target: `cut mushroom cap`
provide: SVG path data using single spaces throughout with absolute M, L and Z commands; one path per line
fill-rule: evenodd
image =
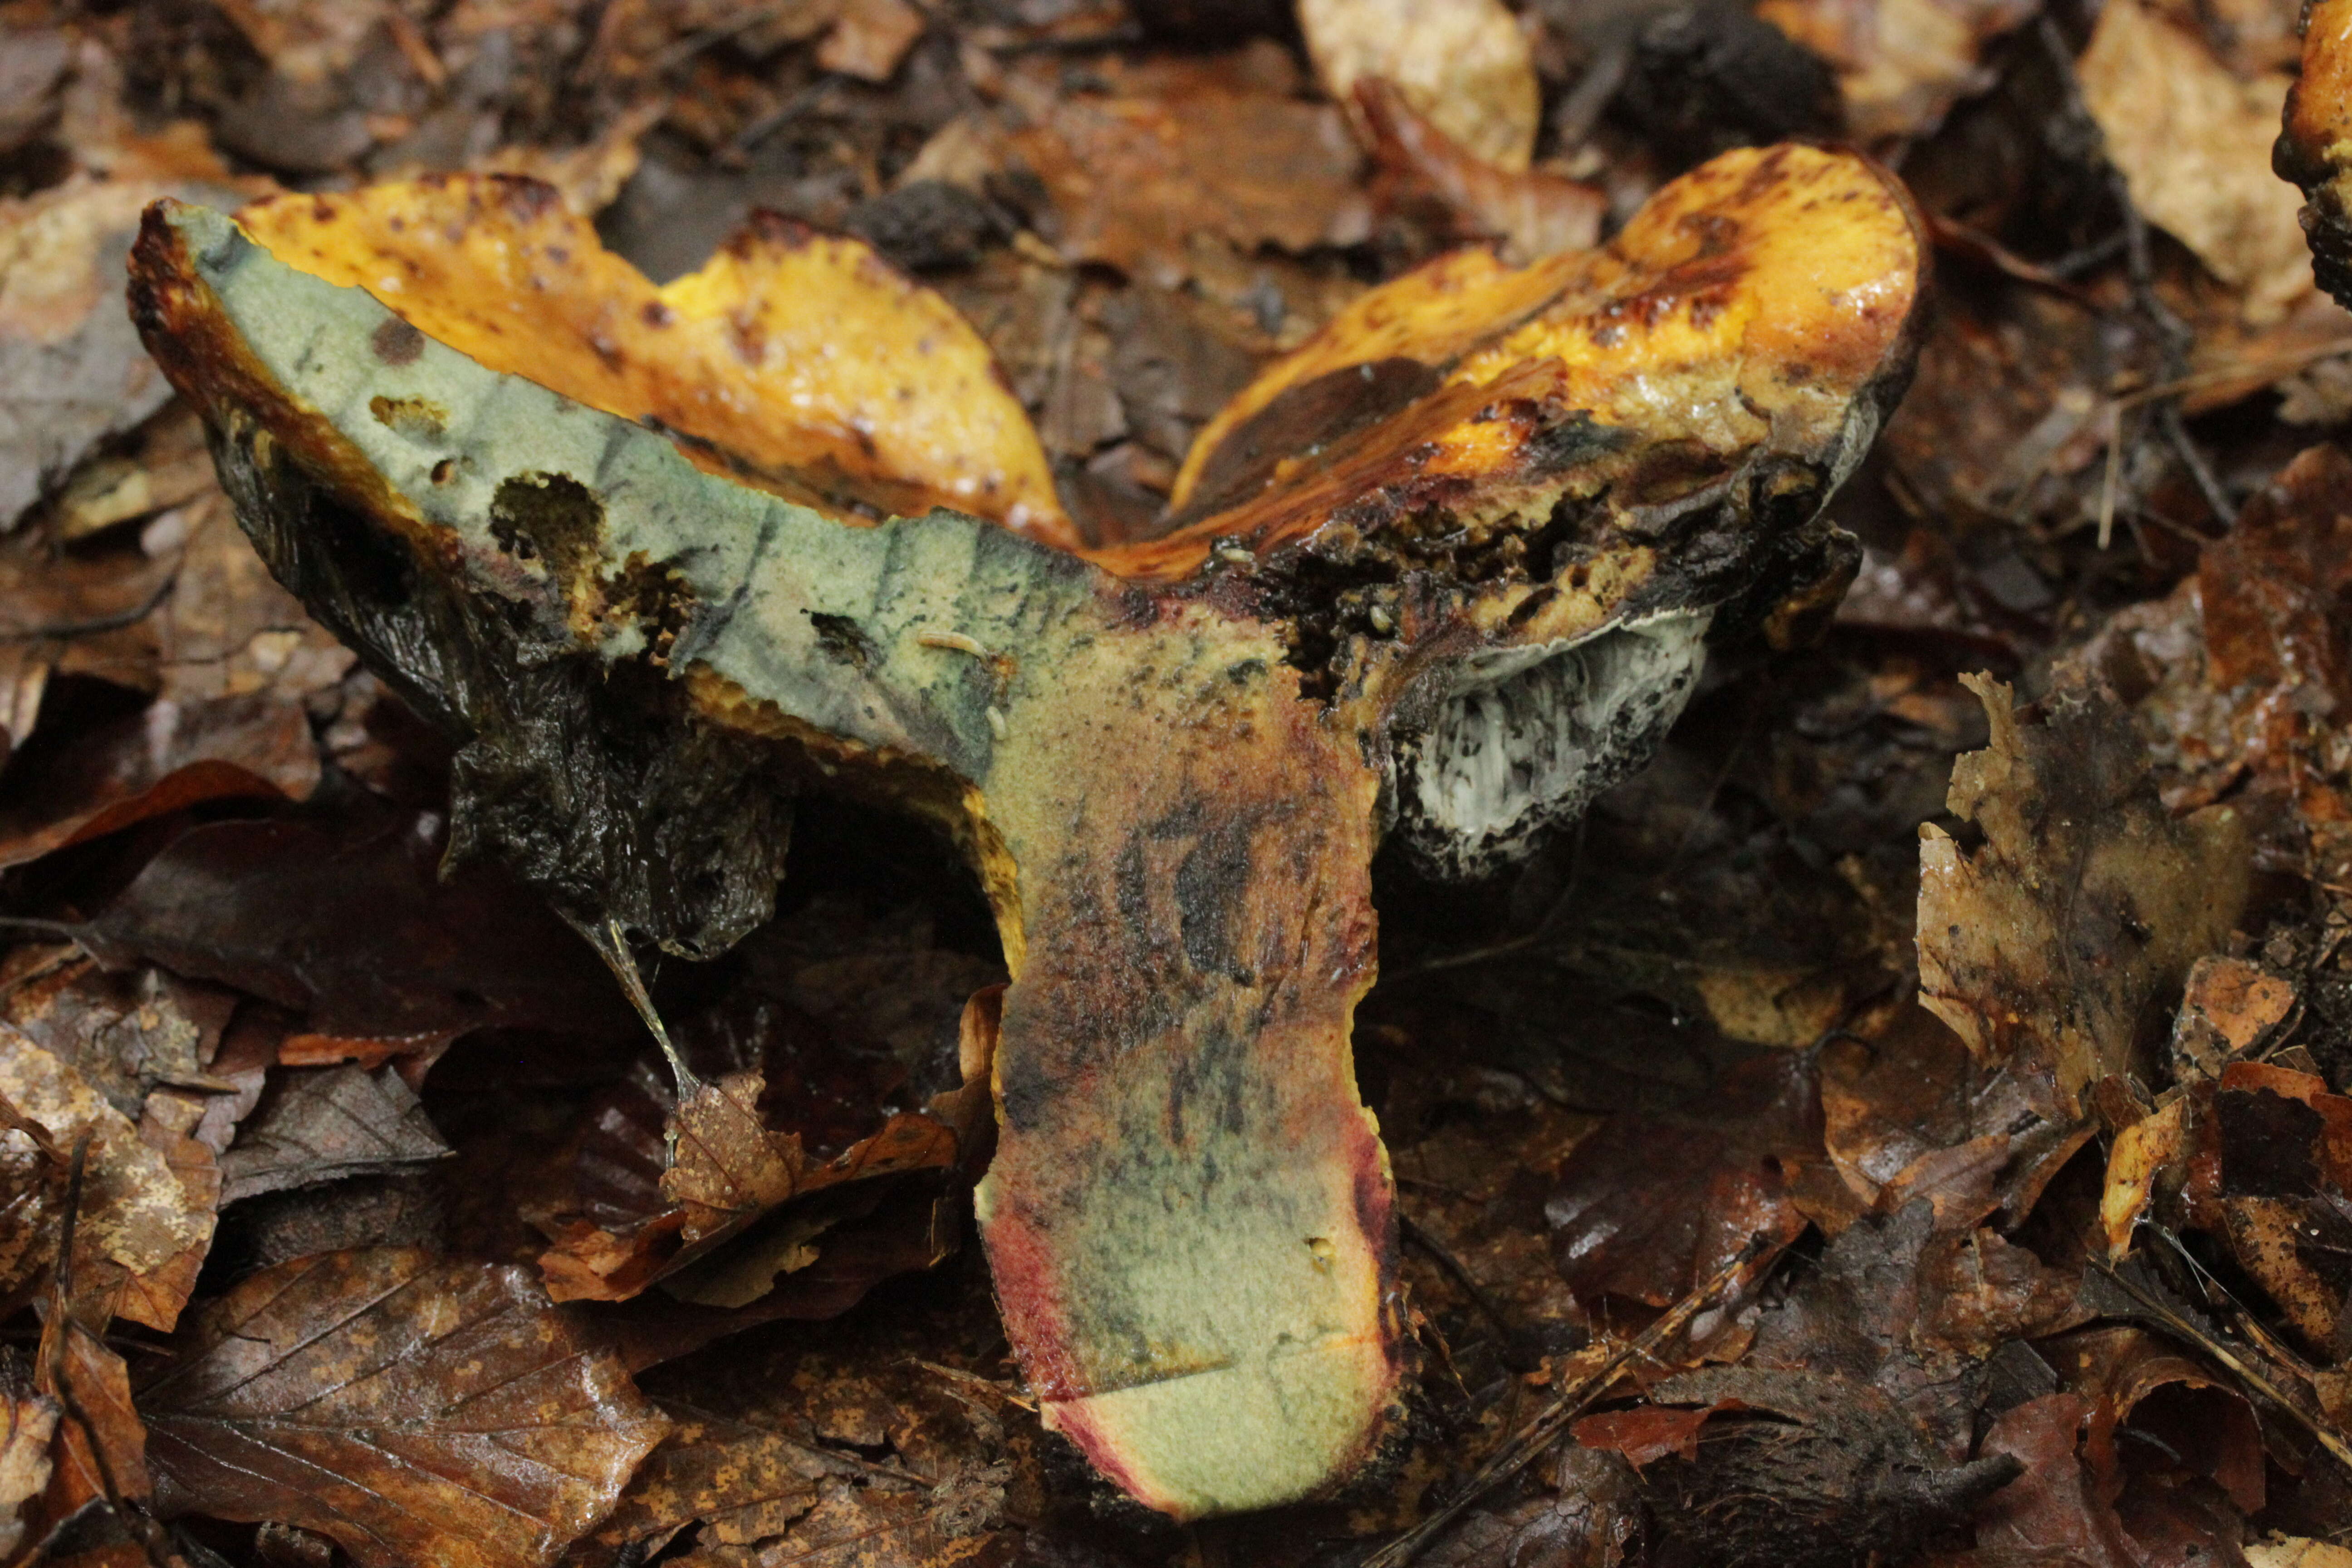
M 1181 526 L 1149 546 L 1077 553 L 945 510 L 863 528 L 790 498 L 811 486 L 783 463 L 756 489 L 703 469 L 617 408 L 500 369 L 563 377 L 453 322 L 501 320 L 496 268 L 383 301 L 286 265 L 220 215 L 163 204 L 133 255 L 133 307 L 152 353 L 208 420 L 225 484 L 271 567 L 397 688 L 463 741 L 454 780 L 461 842 L 498 847 L 578 920 L 615 918 L 685 952 L 721 948 L 760 914 L 778 876 L 791 792 L 810 781 L 885 795 L 948 826 L 981 872 L 1013 971 L 993 1068 L 1002 1136 L 977 1204 L 1006 1326 L 1047 1419 L 1138 1499 L 1182 1518 L 1268 1505 L 1328 1490 L 1382 1440 L 1402 1369 L 1390 1174 L 1350 1068 L 1349 1025 L 1375 966 L 1369 862 L 1389 813 L 1433 862 L 1476 871 L 1642 760 L 1687 694 L 1711 627 L 1780 630 L 1835 595 L 1852 545 L 1817 517 L 1901 386 L 1924 265 L 1914 218 L 1893 179 L 1853 154 L 1791 147 L 1730 154 L 1666 188 L 1612 247 L 1516 274 L 1467 252 L 1378 289 L 1254 387 L 1207 434 L 1182 479 Z
M 2352 307 L 2352 0 L 2313 0 L 2305 6 L 2302 72 L 2286 97 L 2282 133 L 2273 149 L 2273 166 L 2279 176 L 2300 186 L 2307 198 L 2301 218 L 2315 258 L 2314 274 L 2320 287 L 2347 307 Z

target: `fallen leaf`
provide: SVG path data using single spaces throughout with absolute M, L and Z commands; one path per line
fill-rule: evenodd
M 436 1131 L 415 1094 L 391 1066 L 373 1071 L 349 1065 L 335 1068 L 287 1070 L 278 1078 L 220 1161 L 223 1205 L 264 1193 L 370 1173 L 380 1173 L 446 1157 L 451 1151 Z
M 2254 323 L 2276 321 L 2313 285 L 2293 193 L 2271 174 L 2271 157 L 2290 82 L 2281 74 L 2242 83 L 2218 61 L 2202 40 L 2136 0 L 2116 0 L 2102 8 L 2092 39 L 2077 67 L 2085 102 L 2105 134 L 2107 154 L 2126 176 L 2133 201 L 2154 221 L 2180 240 L 2219 278 L 2239 290 L 2243 316 Z
M 925 15 L 905 0 L 844 0 L 834 24 L 819 46 L 814 58 L 820 67 L 874 82 L 888 81 L 928 25 Z
M 2175 1080 L 2218 1076 L 2231 1056 L 2244 1053 L 2287 1016 L 2296 999 L 2294 985 L 2240 959 L 2210 955 L 2198 960 L 2187 977 L 2182 1003 L 2170 1037 Z
M 1157 79 L 1113 79 L 1107 94 L 1055 94 L 1040 104 L 1034 123 L 1010 133 L 1009 143 L 1045 186 L 1061 226 L 1055 247 L 1066 260 L 1102 262 L 1166 289 L 1181 288 L 1191 271 L 1189 247 L 1195 233 L 1216 234 L 1246 249 L 1268 244 L 1291 251 L 1360 242 L 1370 231 L 1370 207 L 1356 182 L 1362 160 L 1339 109 L 1261 88 L 1251 78 L 1252 57 L 1213 57 Z
M 1368 77 L 1356 83 L 1354 103 L 1367 128 L 1374 159 L 1398 191 L 1387 199 L 1419 192 L 1434 197 L 1453 221 L 1445 226 L 1462 237 L 1489 236 L 1502 238 L 1506 258 L 1521 263 L 1589 247 L 1597 240 L 1609 201 L 1599 188 L 1541 169 L 1509 170 L 1470 153 L 1415 110 L 1402 90 L 1381 78 Z
M 1756 14 L 1834 65 L 1850 132 L 1864 142 L 1899 136 L 1932 134 L 1954 103 L 1990 87 L 1996 74 L 1983 60 L 1990 44 L 2036 14 L 2034 0 L 1762 0 Z
M 2352 1568 L 2352 1549 L 2311 1538 L 2285 1535 L 2274 1531 L 2263 1540 L 2249 1542 L 2242 1549 L 2251 1568 Z
M 52 1474 L 50 1446 L 62 1408 L 55 1398 L 35 1391 L 19 1361 L 12 1354 L 0 1359 L 0 1552 L 13 1562 L 25 1536 L 19 1511 L 27 1501 L 43 1495 Z
M 673 1433 L 640 1467 L 614 1511 L 594 1531 L 597 1542 L 618 1548 L 642 1542 L 659 1543 L 688 1524 L 701 1523 L 706 1540 L 739 1546 L 780 1534 L 817 1502 L 821 1479 L 853 1469 L 842 1460 L 776 1429 L 667 1401 L 660 1407 L 674 1425 Z
M 139 345 L 136 331 L 119 307 L 119 280 L 142 208 L 163 191 L 143 184 L 102 182 L 81 178 L 32 196 L 0 201 L 0 528 L 13 526 L 17 517 L 100 441 L 136 426 L 171 395 L 171 388 Z
M 75 738 L 57 749 L 23 758 L 0 788 L 0 866 L 15 866 L 200 803 L 240 798 L 278 801 L 308 799 L 320 778 L 319 752 L 303 708 L 257 694 L 188 704 L 166 700 Z
M 1342 105 L 1354 105 L 1357 85 L 1367 79 L 1392 82 L 1408 107 L 1470 155 L 1511 174 L 1528 169 L 1540 120 L 1540 92 L 1528 41 L 1517 16 L 1497 0 L 1299 0 L 1297 17 L 1319 83 L 1328 96 Z
M 2142 1013 L 2180 984 L 2195 958 L 2223 947 L 2248 892 L 2246 827 L 2230 806 L 2212 806 L 2177 821 L 2161 805 L 2148 779 L 2146 754 L 2119 705 L 2096 689 L 2053 693 L 2038 723 L 2021 718 L 2009 688 L 1984 677 L 1967 677 L 1991 720 L 1991 745 L 1956 761 L 1948 806 L 1984 833 L 1984 844 L 1971 854 L 1935 824 L 1923 825 L 1918 917 L 1921 1001 L 1957 1032 L 1980 1060 L 1997 1065 L 2019 1057 L 2052 1074 L 2060 1106 L 2071 1110 L 2098 1078 L 2132 1071 Z
M 611 981 L 576 934 L 498 872 L 479 867 L 443 882 L 444 823 L 433 815 L 369 809 L 341 818 L 216 823 L 192 829 L 164 849 L 78 934 L 87 947 L 111 964 L 152 961 L 180 973 L 221 982 L 301 1014 L 324 1047 L 301 1058 L 311 1066 L 370 1051 L 325 1042 L 384 1042 L 385 1052 L 436 1048 L 465 1030 L 492 1026 L 568 1030 L 605 1041 L 635 1038 L 638 1026 Z
M 1820 1149 L 1821 1121 L 1809 1063 L 1794 1056 L 1767 1056 L 1746 1061 L 1714 1086 L 1703 1107 L 1690 1115 L 1660 1116 L 1622 1111 L 1578 1144 L 1561 1169 L 1544 1209 L 1560 1276 L 1588 1303 L 1612 1294 L 1655 1307 L 1669 1305 L 1711 1277 L 1760 1234 L 1780 1246 L 1794 1239 L 1806 1224 L 1788 1191 L 1791 1165 Z
M 1729 1568 L 1759 1568 L 1808 1559 L 1808 1548 L 1827 1538 L 1856 1556 L 1905 1561 L 1931 1537 L 1951 1531 L 2020 1473 L 2018 1461 L 1998 1454 L 1955 1465 L 1936 1446 L 1926 1430 L 1875 1386 L 1831 1373 L 1746 1367 L 1711 1367 L 1666 1378 L 1649 1393 L 1659 1405 L 1695 1405 L 1705 1430 L 1693 1432 L 1685 1451 L 1658 1451 L 1643 1479 L 1668 1561 L 1719 1563 Z
M 145 1279 L 171 1279 L 189 1288 L 212 1237 L 214 1219 L 210 1194 L 190 1194 L 164 1152 L 151 1146 L 130 1119 L 109 1103 L 80 1074 L 13 1028 L 0 1027 L 0 1100 L 18 1117 L 40 1126 L 51 1150 L 67 1154 L 89 1140 L 74 1258 L 77 1295 L 97 1291 L 100 1300 L 121 1292 L 119 1310 L 133 1320 L 168 1332 L 187 1290 L 152 1300 L 125 1287 Z M 44 1264 L 54 1263 L 57 1236 L 49 1231 Z
M 2108 1159 L 2100 1207 L 2101 1225 L 2106 1238 L 2110 1261 L 2119 1261 L 2131 1250 L 2138 1220 L 2147 1209 L 2158 1178 L 2175 1168 L 2184 1153 L 2189 1105 L 2184 1098 L 2174 1099 L 2116 1133 Z
M 2076 1454 L 2077 1436 L 2091 1414 L 2090 1403 L 2079 1394 L 2059 1393 L 2027 1401 L 2000 1415 L 1984 1438 L 1983 1452 L 2013 1456 L 2022 1468 L 2021 1478 L 1995 1495 L 1978 1515 L 1976 1562 L 1988 1568 L 2003 1562 L 2003 1552 L 2032 1558 L 2060 1551 L 2078 1568 L 2137 1568 L 2138 1554 L 2133 1552 L 2111 1505 L 2099 1497 Z
M 436 1259 L 416 1249 L 380 1248 L 304 1258 L 255 1275 L 205 1310 L 135 1392 L 148 1427 L 158 1515 L 287 1521 L 331 1537 L 364 1568 L 403 1568 L 421 1561 L 469 1568 L 548 1563 L 611 1510 L 630 1475 L 669 1429 L 611 1354 L 545 1299 L 522 1268 Z

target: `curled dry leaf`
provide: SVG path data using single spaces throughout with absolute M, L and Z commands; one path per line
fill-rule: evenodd
M 2215 58 L 2201 37 L 2137 0 L 2116 0 L 2105 6 L 2077 70 L 2087 106 L 2105 135 L 2107 155 L 2125 174 L 2132 199 L 2147 216 L 2186 245 L 2214 275 L 2239 290 L 2242 313 L 2252 323 L 2274 321 L 2313 287 L 2293 195 L 2271 172 L 2271 159 L 2289 83 L 2277 73 L 2243 83 Z
M 688 1524 L 700 1522 L 708 1539 L 728 1545 L 743 1545 L 781 1533 L 818 1502 L 820 1480 L 856 1468 L 773 1427 L 667 1403 L 662 1407 L 675 1424 L 672 1435 L 643 1464 L 614 1511 L 596 1531 L 595 1540 L 618 1548 L 644 1541 L 657 1544 Z
M 1541 115 L 1541 97 L 1529 44 L 1517 16 L 1499 0 L 1298 0 L 1297 17 L 1319 84 L 1334 101 L 1353 105 L 1358 83 L 1375 79 L 1392 82 L 1407 105 L 1472 157 L 1512 174 L 1528 169 Z
M 422 709 L 459 736 L 458 811 L 583 922 L 623 921 L 688 952 L 723 949 L 769 908 L 792 781 L 852 777 L 951 826 L 978 866 L 1012 972 L 993 1075 L 1003 1133 L 978 1204 L 1008 1332 L 1055 1425 L 1138 1497 L 1179 1516 L 1261 1506 L 1328 1488 L 1381 1438 L 1402 1370 L 1387 1173 L 1349 1068 L 1349 1021 L 1372 973 L 1370 863 L 1383 789 L 1393 789 L 1413 848 L 1457 874 L 1505 865 L 1645 757 L 1692 688 L 1708 635 L 1794 637 L 1836 598 L 1854 553 L 1819 507 L 1861 458 L 1908 365 L 1922 259 L 1914 216 L 1892 178 L 1853 154 L 1795 146 L 1734 153 L 1664 188 L 1610 247 L 1514 273 L 1482 253 L 1391 283 L 1257 383 L 1203 437 L 1176 527 L 1149 544 L 1074 554 L 947 512 L 861 529 L 689 467 L 667 440 L 453 352 L 365 295 L 285 267 L 218 215 L 159 207 L 140 256 L 136 309 L 155 349 L 214 426 L 226 485 L 267 559 Z
M 0 866 L 14 866 L 206 801 L 306 799 L 320 778 L 319 755 L 303 709 L 257 694 L 185 704 L 166 700 L 99 728 L 11 773 L 0 799 Z
M 1984 677 L 1969 677 L 1991 721 L 1991 744 L 1955 762 L 1948 808 L 1983 831 L 1984 844 L 1971 853 L 1934 824 L 1923 825 L 1918 923 L 1922 1001 L 1987 1062 L 2021 1058 L 2051 1076 L 2060 1107 L 2071 1111 L 2098 1078 L 2132 1072 L 2143 1014 L 2179 989 L 2195 958 L 2223 947 L 2246 898 L 2251 872 L 2245 826 L 2231 806 L 2212 806 L 2175 820 L 2156 796 L 2144 749 L 2119 705 L 2097 688 L 2053 693 L 2038 722 L 2019 714 L 2010 688 Z
M 25 1536 L 21 1513 L 26 1504 L 46 1492 L 53 1469 L 50 1447 L 62 1408 L 55 1398 L 36 1392 L 13 1355 L 0 1363 L 0 1553 L 14 1561 Z
M 119 308 L 120 278 L 141 208 L 161 194 L 194 200 L 231 201 L 235 194 L 215 187 L 125 181 L 114 184 L 81 177 L 31 196 L 0 201 L 0 530 L 12 526 L 22 512 L 107 437 L 131 429 L 169 398 L 171 389 L 142 349 Z
M 1991 85 L 1995 75 L 1982 58 L 1992 42 L 2035 15 L 2034 0 L 1762 0 L 1756 9 L 1759 16 L 1834 65 L 1849 131 L 1864 142 L 1932 132 L 1954 103 Z
M 373 1070 L 350 1065 L 336 1068 L 285 1070 L 271 1086 L 220 1161 L 223 1205 L 264 1193 L 363 1174 L 381 1173 L 446 1157 L 452 1152 L 436 1131 L 415 1094 L 392 1066 Z
M 303 1258 L 256 1274 L 205 1310 L 138 1389 L 161 1516 L 195 1511 L 227 1520 L 285 1521 L 331 1537 L 365 1568 L 401 1568 L 421 1561 L 467 1568 L 548 1563 L 611 1510 L 630 1474 L 669 1428 L 614 1358 L 516 1268 L 436 1258 L 416 1249 L 378 1248 Z
M 1591 247 L 1609 207 L 1606 195 L 1597 188 L 1538 169 L 1508 170 L 1472 153 L 1413 108 L 1401 89 L 1381 78 L 1365 78 L 1355 85 L 1355 106 L 1367 127 L 1375 160 L 1401 195 L 1417 193 L 1435 197 L 1465 237 L 1492 236 L 1503 239 L 1505 258 L 1519 264 Z
M 185 1184 L 172 1163 L 179 1140 L 162 1139 L 167 1149 L 158 1150 L 79 1073 L 12 1027 L 0 1027 L 0 1099 L 16 1118 L 38 1126 L 53 1155 L 68 1157 L 87 1138 L 81 1206 L 77 1224 L 75 1265 L 77 1302 L 103 1302 L 106 1316 L 116 1310 L 158 1331 L 171 1329 L 213 1235 L 214 1188 L 195 1171 Z M 46 1264 L 54 1264 L 57 1231 L 45 1229 Z M 209 1168 L 210 1157 L 198 1147 L 200 1167 Z M 153 1292 L 138 1288 L 143 1281 L 157 1286 Z
M 246 230 L 285 261 L 335 282 L 367 288 L 414 328 L 495 370 L 525 376 L 590 407 L 683 432 L 682 450 L 711 470 L 869 518 L 946 507 L 994 520 L 1057 546 L 1076 542 L 1055 497 L 1044 453 L 985 343 L 942 298 L 898 273 L 860 240 L 819 235 L 772 215 L 759 215 L 700 270 L 657 288 L 616 254 L 548 186 L 530 179 L 493 176 L 371 186 L 349 195 L 268 198 L 240 213 Z M 389 405 L 384 417 L 427 433 L 447 412 Z

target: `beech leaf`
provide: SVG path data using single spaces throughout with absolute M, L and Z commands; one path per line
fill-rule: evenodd
M 289 1522 L 331 1537 L 364 1568 L 430 1563 L 447 1568 L 498 1568 L 550 1563 L 610 1510 L 637 1464 L 667 1433 L 669 1424 L 636 1390 L 615 1357 L 549 1301 L 526 1269 L 439 1258 L 418 1248 L 381 1248 L 327 1254 L 284 1264 L 250 1278 L 211 1306 L 179 1338 L 172 1359 L 139 1390 L 161 1513 Z

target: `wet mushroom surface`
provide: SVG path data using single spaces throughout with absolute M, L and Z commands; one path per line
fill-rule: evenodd
M 1060 514 L 1018 403 L 990 404 L 986 351 L 936 298 L 853 242 L 757 226 L 703 273 L 655 290 L 528 181 L 466 177 L 269 203 L 237 218 L 173 202 L 151 208 L 132 258 L 133 312 L 151 353 L 201 415 L 238 520 L 280 581 L 454 744 L 452 856 L 496 856 L 572 921 L 695 957 L 723 953 L 771 910 L 798 795 L 843 792 L 935 823 L 979 874 L 1013 978 L 985 1053 L 999 1128 L 976 1207 L 1005 1328 L 1046 1421 L 1135 1499 L 1184 1519 L 1326 1494 L 1394 1433 L 1409 1358 L 1389 1162 L 1356 1084 L 1349 1026 L 1377 964 L 1371 856 L 1391 832 L 1437 874 L 1476 878 L 1510 863 L 1647 759 L 1692 693 L 1711 645 L 1800 642 L 1843 595 L 1859 550 L 1821 510 L 1868 449 L 1909 378 L 1927 263 L 1918 220 L 1894 178 L 1860 155 L 1793 144 L 1727 153 L 1663 187 L 1607 246 L 1510 268 L 1485 248 L 1453 251 L 1364 295 L 1251 384 L 1200 434 L 1155 538 L 1087 548 Z M 914 312 L 932 326 L 901 359 L 860 353 L 857 325 Z M 875 440 L 874 405 L 914 404 L 952 436 Z

